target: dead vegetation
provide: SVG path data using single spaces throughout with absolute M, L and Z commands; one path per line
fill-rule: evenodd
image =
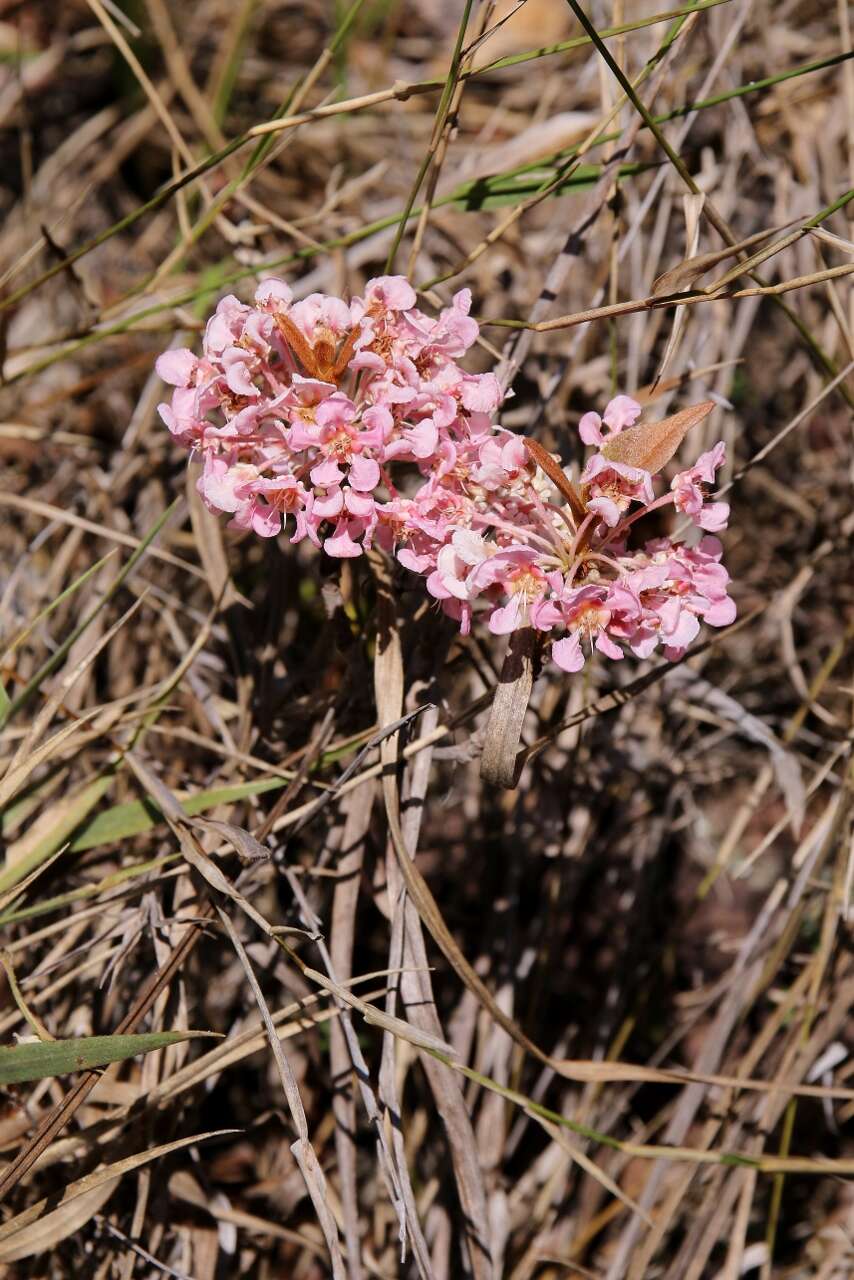
M 3 1078 L 0 1262 L 7 1277 L 458 1276 L 842 1280 L 854 1271 L 852 1006 L 850 429 L 853 388 L 854 63 L 846 2 L 722 0 L 676 7 L 534 0 L 475 4 L 458 42 L 465 5 L 429 0 L 235 0 L 27 3 L 0 8 L 0 257 L 4 384 L 0 389 L 0 804 L 4 1043 L 99 1036 L 199 1030 L 222 1034 L 65 1075 Z M 589 666 L 583 676 L 539 675 L 522 731 L 527 763 L 515 791 L 484 786 L 478 759 L 504 650 L 490 638 L 463 639 L 381 560 L 336 566 L 310 552 L 232 534 L 204 510 L 158 415 L 154 356 L 172 341 L 192 344 L 216 298 L 275 268 L 296 291 L 355 292 L 393 258 L 435 306 L 466 283 L 485 328 L 477 360 L 514 382 L 504 421 L 575 462 L 578 415 L 617 389 L 642 394 L 658 417 L 711 397 L 718 407 L 698 431 L 727 441 L 733 521 L 725 539 L 741 620 L 678 667 Z M 618 33 L 591 45 L 581 19 Z

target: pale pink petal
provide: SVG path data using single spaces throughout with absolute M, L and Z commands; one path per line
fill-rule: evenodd
M 675 624 L 667 625 L 664 619 L 664 610 L 662 610 L 662 636 L 668 646 L 674 646 L 684 649 L 695 639 L 700 629 L 699 621 L 693 613 L 686 609 L 680 609 Z
M 341 521 L 336 527 L 334 535 L 325 539 L 323 546 L 328 555 L 338 558 L 354 558 L 362 554 L 362 548 L 351 539 L 346 521 Z
M 252 504 L 251 527 L 259 536 L 268 538 L 277 536 L 282 528 L 282 515 L 273 507 L 256 501 Z
M 361 423 L 360 439 L 363 443 L 378 447 L 382 444 L 392 431 L 394 426 L 394 418 L 387 406 L 383 404 L 378 404 L 370 407 L 363 413 Z
M 636 657 L 643 659 L 649 658 L 659 644 L 659 636 L 657 632 L 649 632 L 639 632 L 632 636 L 630 643 L 631 650 Z
M 490 413 L 494 412 L 501 400 L 502 395 L 500 384 L 494 374 L 487 373 L 466 380 L 463 384 L 461 398 L 464 407 L 471 411 Z
M 481 535 L 471 529 L 459 529 L 454 532 L 452 541 L 455 552 L 467 565 L 473 566 L 482 562 L 488 555 L 488 547 Z
M 696 549 L 697 552 L 714 560 L 720 560 L 723 554 L 723 546 L 718 538 L 712 536 L 708 536 L 701 539 Z
M 578 429 L 582 442 L 589 446 L 602 444 L 604 438 L 601 430 L 602 420 L 596 412 L 588 412 L 579 420 Z
M 444 577 L 438 570 L 434 570 L 426 579 L 426 588 L 435 599 L 446 600 L 451 596 L 451 592 L 446 588 Z
M 288 285 L 280 279 L 273 277 L 269 277 L 262 282 L 254 294 L 257 305 L 283 310 L 289 305 L 292 299 L 292 292 Z
M 349 488 L 344 491 L 345 507 L 352 515 L 361 519 L 367 519 L 373 516 L 375 509 L 375 502 L 372 496 Z
M 533 602 L 530 608 L 530 622 L 533 627 L 542 631 L 549 631 L 560 623 L 562 619 L 562 614 L 560 610 L 552 601 L 541 599 Z
M 338 429 L 346 428 L 354 419 L 356 415 L 356 409 L 354 403 L 347 397 L 337 392 L 318 403 L 315 413 L 316 420 L 320 426 Z
M 730 625 L 736 618 L 736 606 L 732 598 L 726 597 L 716 601 L 704 612 L 704 621 L 710 625 L 718 627 Z
M 404 567 L 417 574 L 423 574 L 430 566 L 432 562 L 429 556 L 416 554 L 410 547 L 402 547 L 397 552 L 397 559 Z
M 725 529 L 730 515 L 730 505 L 725 502 L 707 503 L 702 509 L 697 518 L 697 523 L 700 528 L 711 532 L 715 532 Z
M 226 382 L 230 389 L 237 395 L 248 397 L 258 397 L 260 393 L 253 383 L 247 365 L 242 361 L 235 361 L 226 369 Z
M 344 473 L 333 458 L 326 458 L 310 470 L 310 477 L 313 484 L 325 487 L 339 485 L 344 478 Z
M 597 496 L 589 501 L 587 505 L 589 511 L 596 513 L 608 527 L 616 527 L 622 517 L 622 512 L 613 500 L 604 496 Z
M 718 441 L 713 448 L 700 456 L 692 469 L 698 480 L 707 483 L 714 483 L 715 473 L 726 461 L 726 447 L 724 441 Z
M 339 515 L 343 509 L 344 503 L 343 494 L 341 488 L 335 488 L 324 496 L 315 498 L 313 505 L 313 513 L 320 519 L 332 519 Z
M 507 604 L 494 610 L 489 619 L 488 626 L 491 633 L 497 635 L 509 634 L 522 624 L 521 609 L 521 596 L 517 594 L 510 598 Z
M 594 647 L 600 652 L 613 660 L 621 660 L 624 656 L 623 651 L 617 646 L 604 630 L 600 630 L 597 635 Z
M 396 275 L 373 278 L 367 282 L 365 289 L 365 295 L 368 300 L 379 302 L 390 310 L 401 311 L 410 310 L 416 306 L 417 298 L 414 290 L 405 276 Z
M 604 423 L 610 427 L 613 434 L 617 434 L 626 428 L 632 426 L 640 415 L 642 410 L 640 405 L 630 397 L 625 395 L 619 395 L 609 402 L 603 415 Z
M 170 385 L 183 388 L 189 386 L 198 364 L 198 359 L 189 349 L 181 348 L 164 352 L 156 359 L 155 366 L 158 376 L 165 382 Z
M 583 668 L 585 661 L 578 632 L 576 631 L 552 645 L 551 656 L 553 661 L 563 670 L 569 673 L 575 673 Z
M 363 455 L 356 455 L 351 461 L 349 473 L 349 482 L 352 487 L 364 492 L 372 492 L 380 482 L 380 468 L 376 461 Z
M 432 456 L 436 449 L 439 437 L 437 429 L 432 419 L 427 419 L 412 429 L 407 433 L 413 455 L 418 459 L 426 459 Z
M 511 472 L 520 470 L 526 466 L 528 459 L 528 454 L 523 440 L 518 437 L 513 437 L 501 447 L 501 460 L 502 466 Z

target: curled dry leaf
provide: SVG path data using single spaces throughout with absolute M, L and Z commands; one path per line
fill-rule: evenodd
M 740 253 L 749 249 L 785 229 L 790 223 L 786 223 L 779 226 L 760 231 L 734 244 L 719 249 L 690 256 L 656 278 L 651 289 L 651 296 L 658 298 L 674 294 L 691 289 L 702 276 L 713 267 Z

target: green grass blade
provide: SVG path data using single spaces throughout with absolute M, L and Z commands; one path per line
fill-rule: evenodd
M 193 1031 L 189 1032 L 165 1031 L 136 1034 L 92 1036 L 65 1040 L 43 1041 L 0 1047 L 0 1086 L 42 1079 L 102 1066 L 161 1049 L 171 1045 L 214 1033 Z
M 542 180 L 531 177 L 500 174 L 495 177 L 481 178 L 468 183 L 446 196 L 436 201 L 434 207 L 452 205 L 464 211 L 488 210 L 514 204 L 537 193 L 542 185 Z M 585 190 L 595 186 L 602 170 L 598 165 L 579 165 L 571 174 L 557 184 L 550 194 L 551 198 L 577 191 Z M 661 166 L 660 162 L 648 163 L 638 162 L 621 165 L 618 172 L 620 178 L 628 178 Z M 549 173 L 547 180 L 551 182 L 553 174 Z
M 103 844 L 113 843 L 147 832 L 164 821 L 162 814 L 150 798 L 117 805 L 95 816 L 78 831 L 68 847 L 71 852 L 82 852 Z M 189 795 L 177 797 L 187 816 L 197 816 L 221 804 L 234 803 L 244 799 L 284 788 L 289 783 L 283 778 L 273 778 L 207 790 Z

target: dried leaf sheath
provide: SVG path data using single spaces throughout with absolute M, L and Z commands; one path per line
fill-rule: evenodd
M 513 634 L 497 686 L 487 726 L 481 765 L 481 775 L 487 783 L 505 788 L 516 787 L 522 762 L 516 763 L 523 723 L 533 685 L 535 655 L 538 643 L 535 631 L 531 628 L 526 628 Z

